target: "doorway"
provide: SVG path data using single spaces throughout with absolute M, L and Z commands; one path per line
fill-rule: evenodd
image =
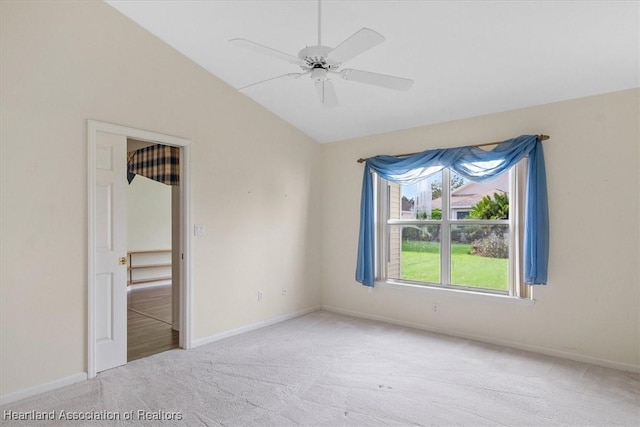
M 190 209 L 191 205 L 190 182 L 190 140 L 98 121 L 88 120 L 88 304 L 87 317 L 88 321 L 87 364 L 88 377 L 93 378 L 98 372 L 127 363 L 127 280 L 126 267 L 128 255 L 123 253 L 122 239 L 126 239 L 126 217 L 124 235 L 117 219 L 126 207 L 126 179 L 122 182 L 122 170 L 126 170 L 126 156 L 118 154 L 126 152 L 127 138 L 178 148 L 180 152 L 180 184 L 174 212 L 180 220 L 171 222 L 179 224 L 172 238 L 173 264 L 178 275 L 171 282 L 180 284 L 177 294 L 172 293 L 173 300 L 178 300 L 170 327 L 180 330 L 178 344 L 180 348 L 191 348 L 191 270 L 190 255 L 191 243 L 190 232 L 191 226 Z
M 180 152 L 178 148 L 152 142 L 127 138 L 127 163 L 132 165 L 127 172 L 127 260 L 127 362 L 179 347 L 179 318 L 180 286 L 178 249 L 180 227 L 179 220 L 180 178 L 179 174 Z

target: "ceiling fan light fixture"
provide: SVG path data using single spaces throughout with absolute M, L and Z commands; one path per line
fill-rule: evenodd
M 311 70 L 311 77 L 314 81 L 318 82 L 327 80 L 327 70 L 323 68 L 319 67 Z
M 292 78 L 298 78 L 303 75 L 309 74 L 316 85 L 322 106 L 329 107 L 338 105 L 337 99 L 332 81 L 328 76 L 329 73 L 337 74 L 345 80 L 352 81 L 398 90 L 407 90 L 413 85 L 413 80 L 399 77 L 359 70 L 347 69 L 339 70 L 343 63 L 367 51 L 385 40 L 381 34 L 369 28 L 363 27 L 334 48 L 322 45 L 321 38 L 321 1 L 318 0 L 318 44 L 314 46 L 307 46 L 298 52 L 297 57 L 249 40 L 239 38 L 231 39 L 230 43 L 276 58 L 295 64 L 301 69 L 302 73 L 289 73 L 270 78 L 241 87 L 240 91 L 267 82 L 287 77 Z

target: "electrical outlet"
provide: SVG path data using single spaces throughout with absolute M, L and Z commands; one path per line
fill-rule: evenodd
M 262 291 L 258 291 L 258 302 L 261 302 L 263 299 L 263 293 Z
M 282 288 L 282 296 L 287 296 L 288 292 L 289 291 L 285 288 Z
M 435 303 L 434 303 L 432 307 L 434 313 L 439 313 L 440 309 L 439 304 Z

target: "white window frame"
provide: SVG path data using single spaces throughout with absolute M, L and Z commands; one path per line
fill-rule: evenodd
M 375 221 L 376 261 L 376 274 L 377 280 L 390 284 L 454 290 L 456 291 L 531 299 L 531 292 L 530 287 L 524 284 L 522 276 L 522 261 L 524 224 L 523 220 L 524 206 L 526 158 L 508 171 L 510 188 L 509 199 L 509 220 L 465 220 L 451 219 L 450 204 L 450 169 L 442 169 L 442 220 L 395 220 L 389 219 L 389 183 L 378 176 L 374 181 L 374 204 L 377 208 Z M 488 225 L 508 225 L 509 234 L 508 287 L 507 291 L 450 284 L 450 264 L 451 226 L 456 225 Z M 435 224 L 441 226 L 440 257 L 440 283 L 435 283 L 388 278 L 388 266 L 390 253 L 389 244 L 390 225 L 428 225 Z

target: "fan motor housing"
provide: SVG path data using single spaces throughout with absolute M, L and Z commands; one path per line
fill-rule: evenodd
M 298 57 L 303 60 L 304 64 L 300 66 L 304 70 L 312 70 L 320 68 L 326 70 L 338 68 L 340 64 L 328 58 L 328 54 L 334 49 L 326 46 L 307 46 L 298 53 Z

